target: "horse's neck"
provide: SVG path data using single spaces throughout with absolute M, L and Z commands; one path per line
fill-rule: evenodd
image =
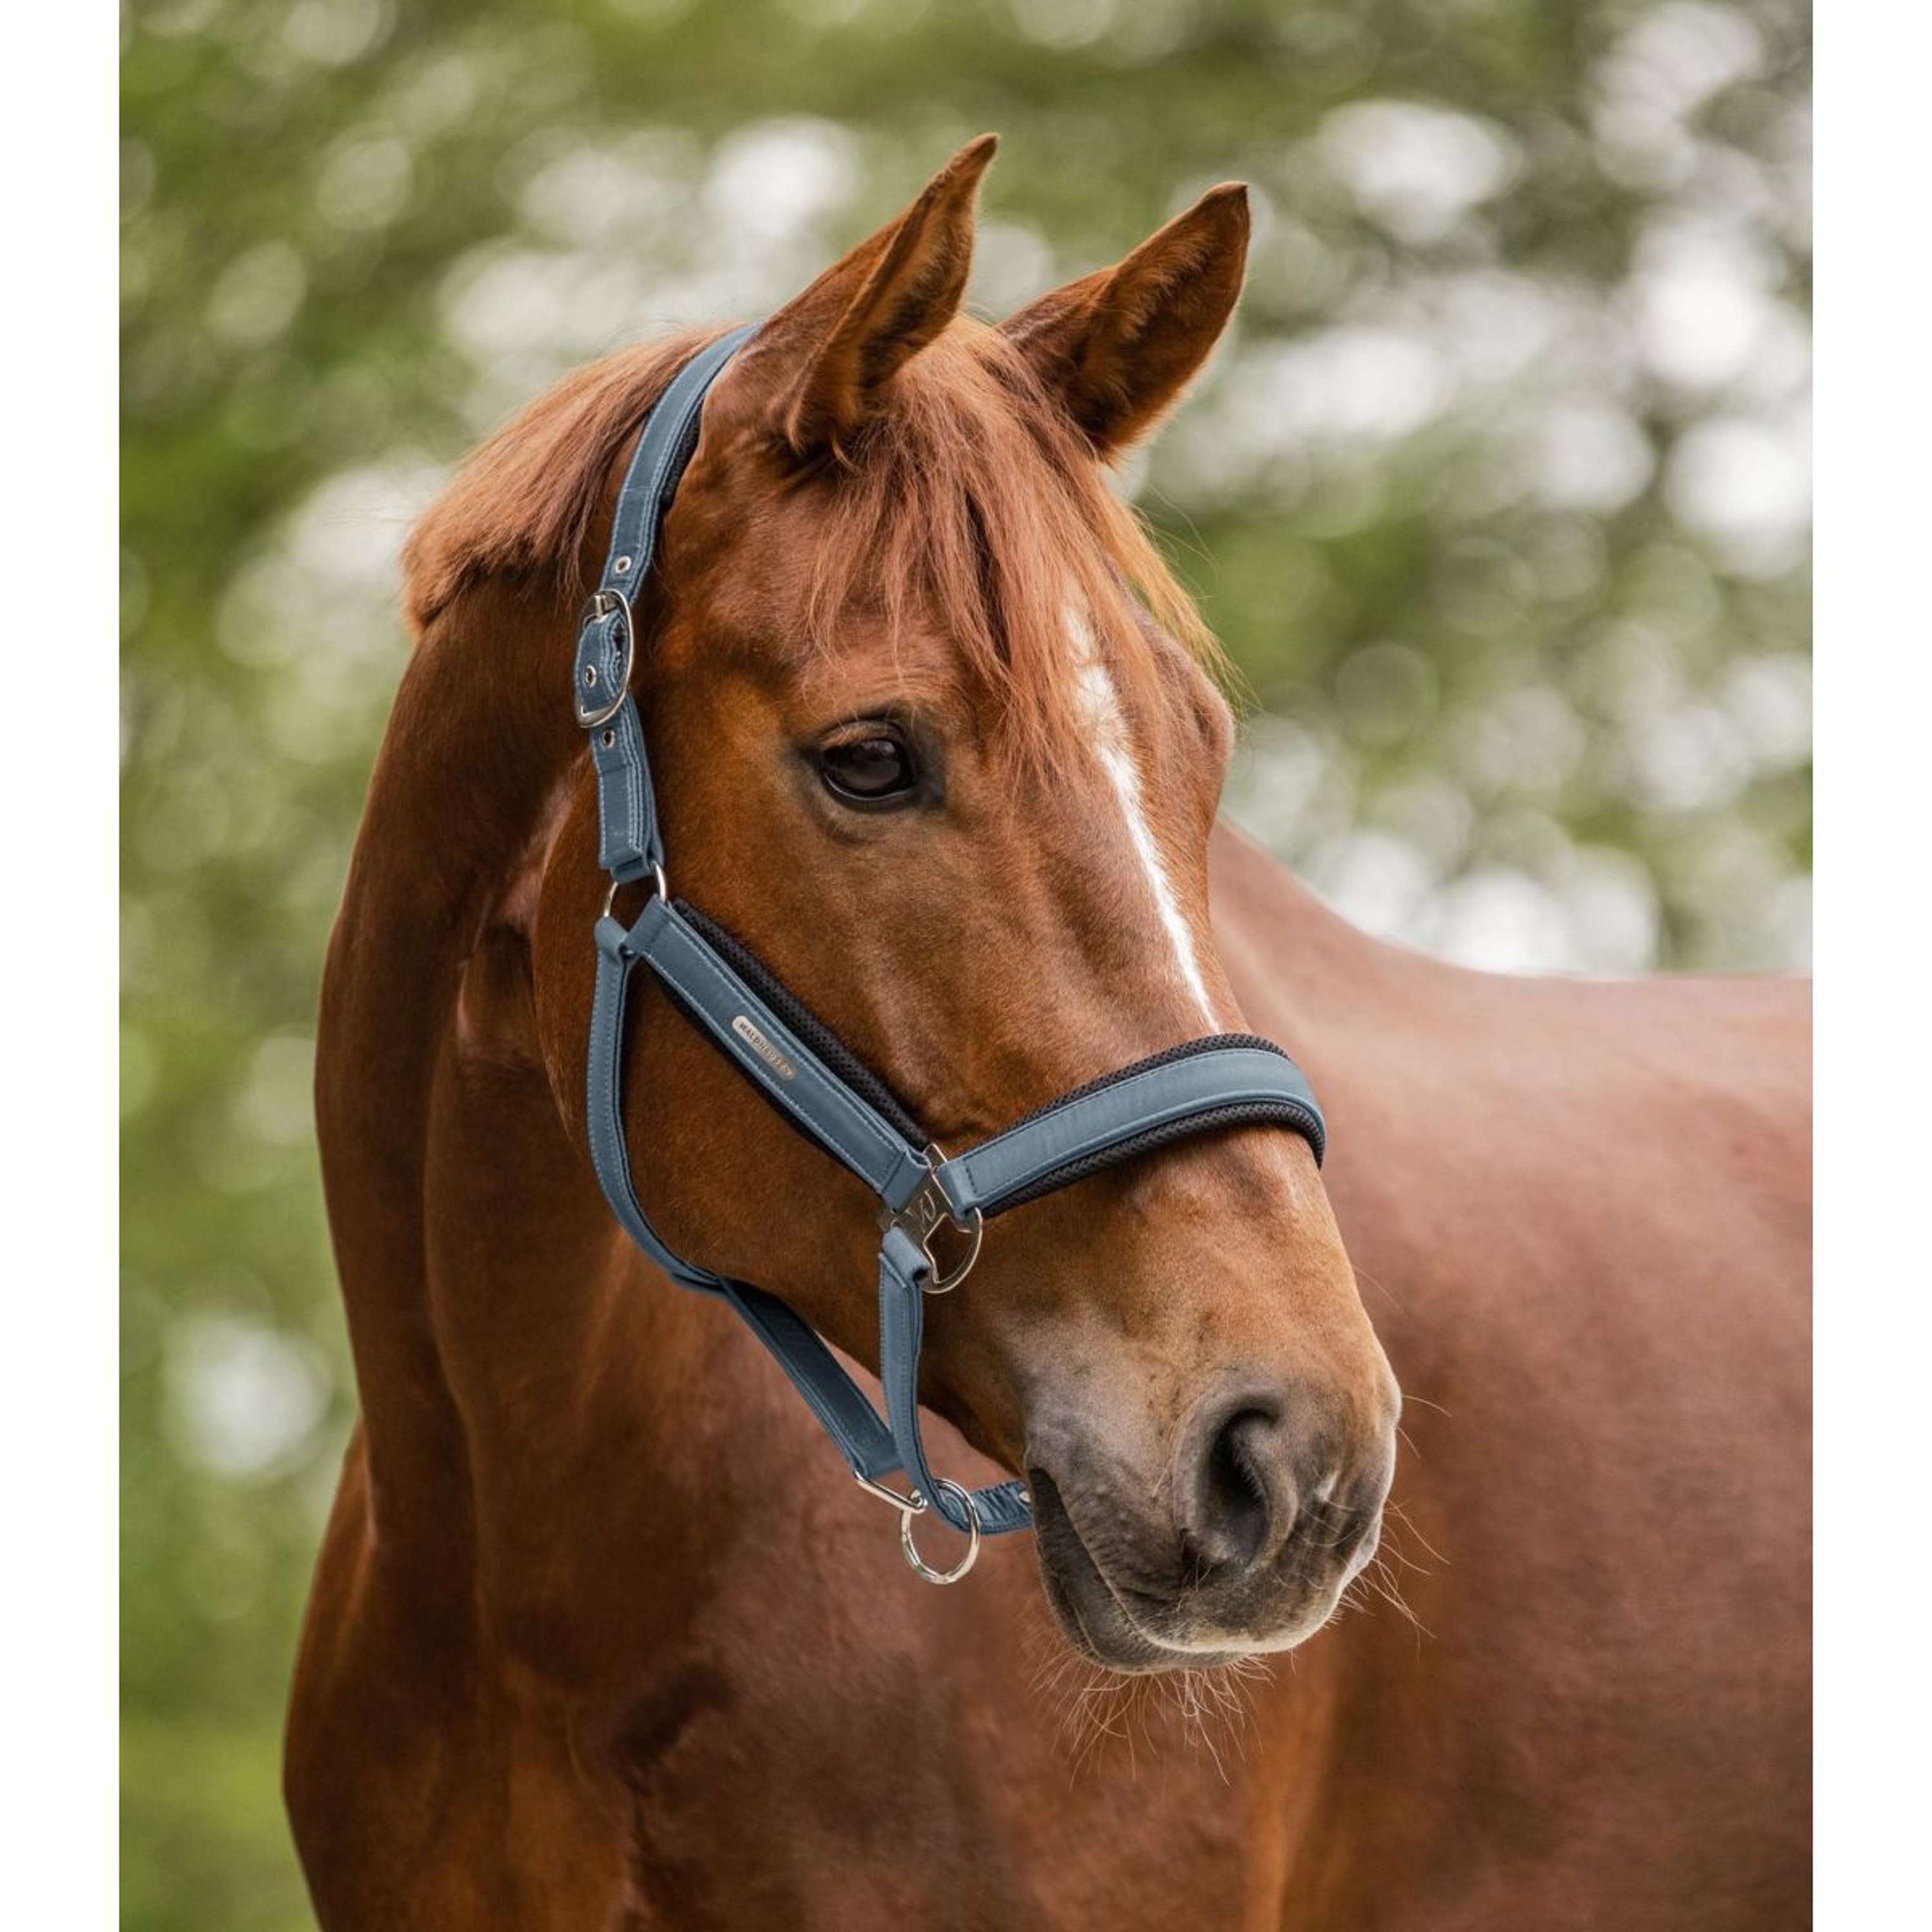
M 651 1612 L 629 1566 L 676 1568 L 676 1526 L 700 1516 L 688 1492 L 707 1480 L 706 1444 L 733 1371 L 718 1356 L 730 1325 L 701 1298 L 675 1288 L 632 1250 L 602 1197 L 580 1142 L 565 1129 L 545 1068 L 525 1047 L 516 1000 L 526 998 L 505 938 L 472 955 L 429 1115 L 424 1187 L 427 1288 L 441 1372 L 462 1419 L 466 1456 L 479 1507 L 481 1582 L 497 1613 L 520 1619 L 552 1669 L 569 1651 L 596 1643 L 600 1606 L 632 1636 Z
M 563 701 L 568 664 L 544 614 L 506 590 L 470 592 L 460 628 L 432 627 L 406 674 L 374 775 L 326 975 L 318 1041 L 317 1117 L 329 1211 L 362 1398 L 373 1507 L 390 1546 L 422 1552 L 430 1569 L 462 1573 L 477 1554 L 473 1512 L 494 1507 L 485 1492 L 501 1446 L 521 1442 L 534 1478 L 549 1450 L 613 1402 L 628 1356 L 614 1346 L 616 1283 L 629 1266 L 582 1156 L 571 1144 L 536 1053 L 526 961 L 504 904 L 509 880 L 544 834 L 581 746 Z M 652 1343 L 674 1359 L 679 1336 L 669 1315 Z M 669 1310 L 677 1298 L 631 1298 Z

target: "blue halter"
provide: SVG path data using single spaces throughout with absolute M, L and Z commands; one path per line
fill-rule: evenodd
M 971 1568 L 982 1538 L 1031 1525 L 1024 1485 L 1010 1480 L 970 1492 L 928 1468 L 919 1425 L 918 1379 L 925 1296 L 956 1288 L 976 1259 L 987 1220 L 1114 1164 L 1204 1132 L 1260 1124 L 1288 1127 L 1324 1156 L 1324 1122 L 1306 1079 L 1280 1048 L 1249 1035 L 1210 1036 L 1159 1054 L 1073 1091 L 961 1156 L 944 1158 L 878 1078 L 728 933 L 669 894 L 640 716 L 630 690 L 638 641 L 633 597 L 651 569 L 661 525 L 697 442 L 704 395 L 753 328 L 723 335 L 683 367 L 647 420 L 620 496 L 603 578 L 582 610 L 574 670 L 577 720 L 587 731 L 599 794 L 600 862 L 612 882 L 594 937 L 598 955 L 588 1059 L 588 1132 L 596 1174 L 613 1211 L 634 1242 L 678 1284 L 727 1300 L 776 1358 L 866 1489 L 898 1509 L 907 1559 L 928 1581 L 955 1582 Z M 878 1290 L 883 1419 L 812 1328 L 776 1296 L 701 1268 L 670 1250 L 656 1232 L 634 1192 L 621 1107 L 628 988 L 639 964 L 646 964 L 674 1003 L 792 1125 L 866 1183 L 883 1204 Z M 949 1573 L 929 1568 L 916 1550 L 912 1525 L 929 1508 L 970 1539 L 964 1558 Z M 628 926 L 610 913 L 619 886 L 649 880 L 652 896 Z M 965 1252 L 948 1268 L 934 1258 L 933 1238 L 948 1223 Z

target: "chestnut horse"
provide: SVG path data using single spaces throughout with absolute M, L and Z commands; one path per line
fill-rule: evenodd
M 1358 933 L 1214 818 L 1232 730 L 1196 621 L 1103 477 L 1202 364 L 1238 294 L 1248 231 L 1244 191 L 1219 188 L 1127 256 L 992 328 L 960 316 L 986 140 L 772 319 L 719 380 L 664 532 L 636 676 L 676 890 L 759 955 L 956 1151 L 1088 1078 L 1208 1031 L 1258 1031 L 1292 1052 L 1328 1105 L 1333 1157 L 1265 1127 L 1207 1135 L 1090 1178 L 997 1224 L 970 1282 L 930 1307 L 923 1395 L 939 1466 L 963 1480 L 1024 1475 L 1038 1530 L 994 1544 L 958 1588 L 931 1589 L 728 1308 L 674 1288 L 623 1238 L 586 1157 L 584 1075 L 599 892 L 592 781 L 569 699 L 577 599 L 597 572 L 639 424 L 701 336 L 623 352 L 567 380 L 478 454 L 415 532 L 406 556 L 415 649 L 376 766 L 326 976 L 316 1094 L 328 1202 L 362 1405 L 321 1558 L 292 1698 L 286 1788 L 312 1897 L 327 1928 L 1754 1928 L 1808 1917 L 1808 1002 L 1778 982 L 1528 981 L 1457 970 Z M 878 1364 L 871 1197 L 786 1126 L 653 987 L 638 990 L 623 1105 L 638 1194 L 680 1252 L 782 1295 L 850 1358 Z M 1384 1551 L 1344 1617 L 1301 1650 L 1373 1549 L 1399 1406 L 1391 1361 L 1412 1400 Z

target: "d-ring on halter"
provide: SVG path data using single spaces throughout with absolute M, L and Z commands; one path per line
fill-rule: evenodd
M 593 934 L 598 955 L 587 1069 L 589 1137 L 595 1171 L 614 1214 L 637 1244 L 678 1284 L 729 1301 L 778 1361 L 867 1490 L 900 1512 L 902 1546 L 916 1572 L 937 1584 L 958 1581 L 976 1561 L 981 1538 L 1030 1527 L 1032 1512 L 1022 1484 L 1008 1480 L 971 1492 L 929 1469 L 919 1424 L 918 1374 L 926 1298 L 958 1287 L 978 1258 L 986 1224 L 1003 1213 L 1106 1167 L 1205 1132 L 1264 1124 L 1288 1127 L 1324 1156 L 1325 1126 L 1307 1082 L 1280 1048 L 1250 1035 L 1209 1036 L 1151 1057 L 1070 1093 L 958 1157 L 946 1158 L 875 1075 L 733 938 L 666 891 L 662 846 L 639 712 L 630 686 L 639 644 L 635 624 L 665 514 L 697 443 L 705 394 L 753 328 L 723 334 L 683 366 L 647 419 L 619 498 L 602 581 L 580 614 L 573 682 L 575 716 L 586 731 L 598 790 L 600 862 L 611 884 Z M 752 1284 L 712 1273 L 676 1254 L 658 1236 L 635 1193 L 622 1113 L 622 1081 L 629 981 L 639 964 L 646 964 L 674 1003 L 790 1124 L 870 1186 L 884 1208 L 878 1277 L 882 1418 L 814 1331 L 784 1303 Z M 964 1558 L 950 1572 L 928 1567 L 913 1540 L 914 1518 L 931 1511 L 969 1538 Z M 932 1250 L 932 1237 L 947 1222 L 967 1240 L 964 1256 L 943 1270 Z M 648 881 L 650 896 L 628 925 L 612 914 L 618 887 Z

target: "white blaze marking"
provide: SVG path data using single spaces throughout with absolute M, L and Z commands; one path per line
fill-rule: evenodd
M 1158 915 L 1170 940 L 1180 980 L 1198 1004 L 1211 1030 L 1220 1027 L 1201 972 L 1194 934 L 1183 913 L 1144 811 L 1142 782 L 1116 686 L 1084 620 L 1076 612 L 1069 615 L 1068 626 L 1074 646 L 1078 706 L 1102 768 L 1110 782 Z

